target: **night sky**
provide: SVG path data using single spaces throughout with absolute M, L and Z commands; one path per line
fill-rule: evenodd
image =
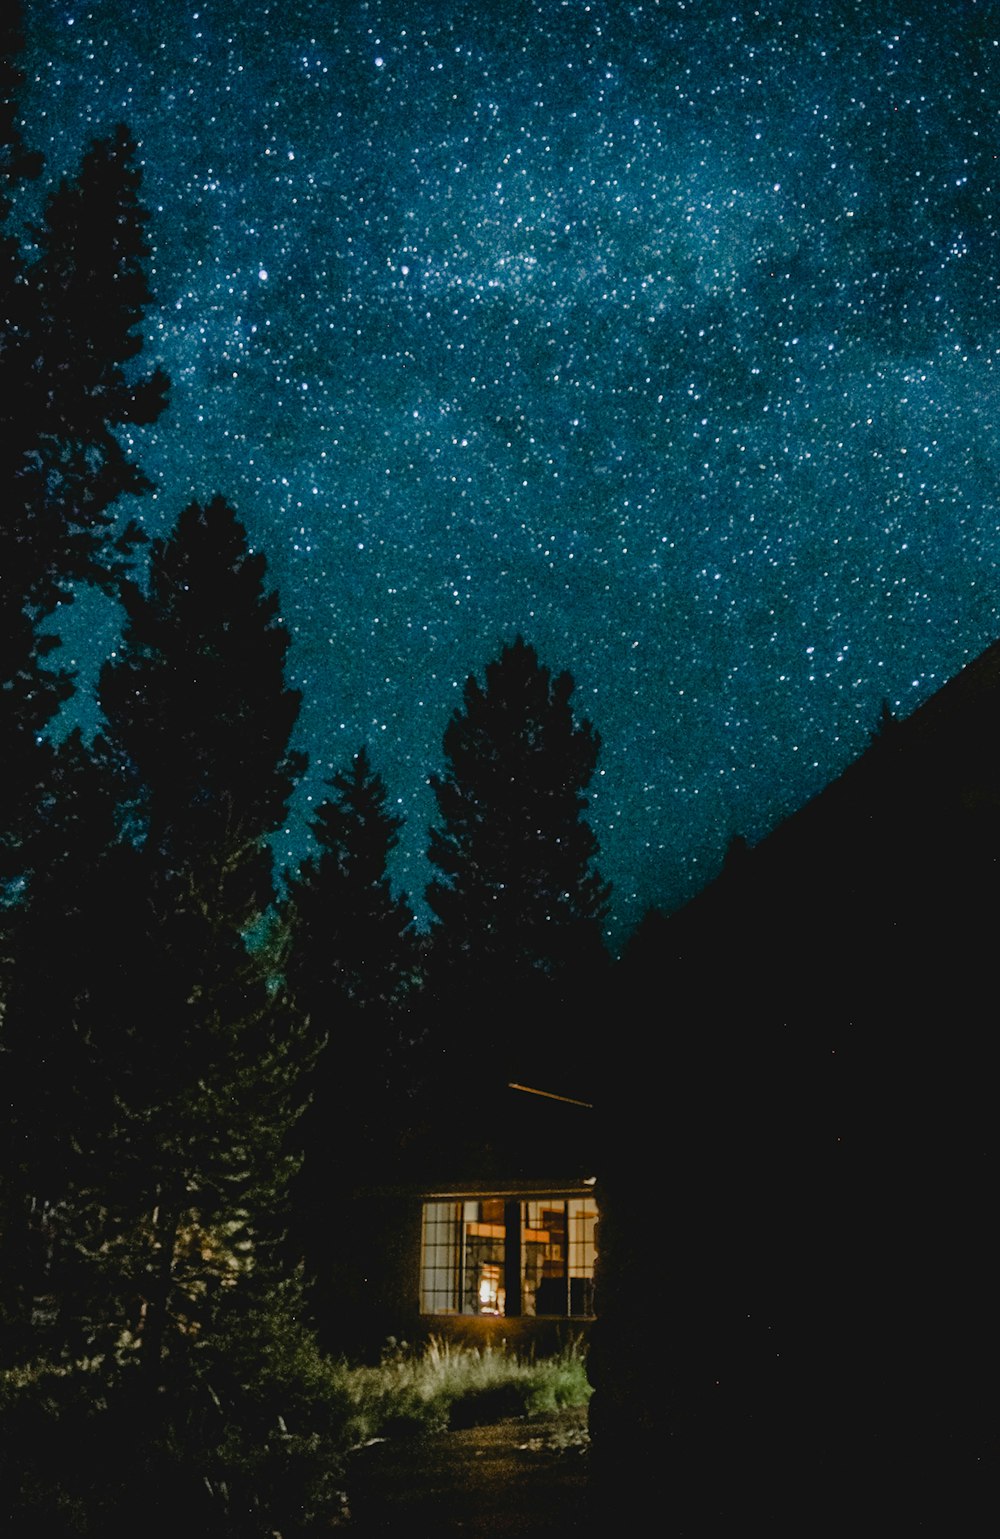
M 305 693 L 298 740 L 313 760 L 279 856 L 302 853 L 309 797 L 364 741 L 406 820 L 397 879 L 418 899 L 443 731 L 464 683 L 518 633 L 578 682 L 575 703 L 604 739 L 589 812 L 614 889 L 611 935 L 617 941 L 651 901 L 672 908 L 712 876 L 733 833 L 757 840 L 865 748 L 884 699 L 903 716 L 999 635 L 1000 7 L 974 2 L 716 4 L 714 0 L 451 0 L 249 0 L 27 1 L 26 139 L 47 156 L 46 179 L 74 171 L 89 140 L 125 120 L 140 143 L 154 255 L 146 358 L 173 378 L 169 411 L 135 438 L 136 455 L 159 489 L 140 506 L 150 533 L 165 533 L 186 501 L 226 495 L 265 554 L 293 640 L 289 676 Z M 92 599 L 72 608 L 66 655 L 82 665 L 113 642 L 113 616 Z

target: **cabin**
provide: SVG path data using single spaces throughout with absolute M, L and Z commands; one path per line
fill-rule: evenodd
M 527 1345 L 551 1346 L 570 1334 L 581 1335 L 595 1315 L 594 1293 L 598 1227 L 595 1108 L 589 1101 L 546 1088 L 514 1083 L 496 1087 L 488 1102 L 491 1119 L 452 1144 L 447 1159 L 437 1164 L 438 1179 L 426 1181 L 413 1195 L 410 1221 L 411 1247 L 408 1272 L 413 1283 L 420 1333 L 484 1342 L 495 1338 Z
M 548 1351 L 586 1333 L 594 1317 L 599 1205 L 595 1109 L 589 1102 L 532 1086 L 482 1086 L 469 1119 L 429 1117 L 385 1176 L 342 1196 L 322 1289 L 342 1304 L 329 1323 L 330 1345 L 348 1350 L 372 1350 L 391 1336 L 415 1341 L 434 1336 L 482 1345 L 494 1341 Z

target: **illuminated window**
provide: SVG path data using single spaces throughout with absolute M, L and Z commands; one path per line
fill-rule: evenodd
M 421 1270 L 421 1311 L 432 1314 L 557 1316 L 581 1319 L 592 1315 L 597 1207 L 592 1196 L 543 1195 L 520 1200 L 495 1197 L 424 1202 Z
M 523 1273 L 522 1314 L 534 1315 L 586 1316 L 593 1313 L 594 1236 L 597 1217 L 596 1206 L 592 1198 L 546 1199 L 527 1201 L 522 1206 L 522 1251 Z

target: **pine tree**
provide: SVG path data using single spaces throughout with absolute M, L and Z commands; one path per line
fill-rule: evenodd
M 245 530 L 228 504 L 220 499 L 183 510 L 172 536 L 153 545 L 147 590 L 125 588 L 126 626 L 119 654 L 101 673 L 100 698 L 108 723 L 108 742 L 125 784 L 132 786 L 136 852 L 133 943 L 102 1013 L 112 1035 L 104 1057 L 114 1052 L 126 1108 L 116 1169 L 136 1212 L 148 1215 L 150 1253 L 161 1260 L 144 1305 L 145 1352 L 155 1361 L 170 1321 L 184 1320 L 245 1256 L 259 1272 L 264 1265 L 263 1241 L 277 1238 L 282 1200 L 293 1166 L 286 1143 L 298 1106 L 301 1033 L 274 982 L 270 956 L 249 939 L 273 900 L 271 836 L 281 825 L 303 757 L 288 748 L 301 697 L 283 681 L 289 635 L 279 619 L 277 595 L 264 592 L 265 559 L 248 551 Z M 207 1277 L 199 1269 L 198 1254 L 209 1256 Z
M 284 683 L 289 636 L 278 614 L 278 595 L 264 593 L 265 557 L 249 552 L 245 529 L 225 500 L 218 497 L 206 507 L 194 503 L 183 511 L 170 538 L 153 544 L 147 592 L 129 583 L 122 594 L 127 618 L 123 646 L 101 674 L 100 699 L 123 770 L 135 784 L 146 849 L 153 852 L 165 879 L 192 884 L 199 900 L 213 897 L 215 906 L 235 928 L 247 929 L 273 902 L 272 857 L 266 837 L 282 826 L 290 793 L 306 761 L 288 747 L 301 696 Z
M 154 421 L 163 408 L 167 381 L 162 371 L 141 372 L 142 318 L 152 299 L 145 274 L 149 256 L 135 147 L 124 128 L 90 146 L 76 180 L 65 180 L 47 202 L 43 226 L 35 232 L 41 255 L 28 266 L 10 218 L 18 183 L 38 170 L 38 159 L 25 152 L 16 119 L 18 33 L 15 18 L 8 25 L 9 56 L 3 70 L 0 211 L 0 497 L 4 501 L 0 530 L 0 728 L 7 784 L 0 840 L 0 884 L 14 893 L 36 864 L 31 843 L 38 792 L 52 774 L 51 752 L 40 736 L 73 688 L 69 674 L 46 664 L 59 642 L 42 625 L 81 581 L 114 592 L 142 535 L 134 520 L 120 528 L 115 503 L 122 494 L 143 492 L 150 484 L 126 453 L 117 430 Z
M 899 723 L 887 699 L 882 699 L 878 720 L 870 736 L 871 745 L 881 745 L 894 739 Z
M 411 911 L 405 895 L 393 895 L 387 865 L 403 821 L 388 809 L 386 788 L 362 746 L 348 769 L 335 774 L 311 824 L 319 851 L 305 860 L 289 885 L 285 977 L 296 1006 L 307 1019 L 319 1051 L 310 1083 L 311 1098 L 302 1126 L 304 1162 L 297 1188 L 298 1236 L 309 1274 L 326 1282 L 338 1247 L 322 1210 L 329 1204 L 331 1172 L 342 1195 L 391 1160 L 397 1148 L 411 1064 L 409 1033 L 418 962 Z
M 31 343 L 38 341 L 32 327 L 33 291 L 28 284 L 20 237 L 13 225 L 14 204 L 23 183 L 36 179 L 42 170 L 42 156 L 27 149 L 19 123 L 19 95 L 25 78 L 18 61 L 23 45 L 21 5 L 15 0 L 0 14 L 0 355 L 5 389 L 0 394 L 0 464 L 4 469 L 3 483 L 5 500 L 10 494 L 11 457 L 21 436 L 14 430 L 25 405 L 26 389 L 36 361 Z
M 141 323 L 150 299 L 144 268 L 149 256 L 133 148 L 123 129 L 85 155 L 80 175 L 51 198 L 36 239 L 41 255 L 31 263 L 14 219 L 18 191 L 41 170 L 41 157 L 27 151 L 19 124 L 21 6 L 4 6 L 0 30 L 0 676 L 0 754 L 5 782 L 0 830 L 0 1078 L 5 1086 L 0 1133 L 0 1213 L 6 1322 L 16 1333 L 30 1313 L 39 1255 L 52 1253 L 52 1214 L 67 1214 L 69 1194 L 83 1186 L 82 1128 L 93 1108 L 86 1042 L 77 1027 L 73 991 L 85 985 L 74 964 L 89 959 L 100 909 L 100 879 L 113 821 L 106 785 L 77 735 L 58 748 L 46 732 L 73 687 L 70 673 L 48 665 L 59 641 L 44 626 L 78 581 L 113 590 L 136 543 L 137 531 L 118 528 L 114 499 L 147 485 L 115 436 L 124 423 L 151 419 L 161 410 L 165 376 L 140 373 Z
M 52 803 L 46 809 L 45 853 L 30 889 L 20 897 L 11 939 L 14 963 L 4 999 L 2 1053 L 4 1143 L 0 1160 L 0 1365 L 68 1345 L 62 1326 L 72 1317 L 74 1346 L 84 1350 L 88 1309 L 76 1292 L 85 1279 L 75 1262 L 93 1236 L 91 1202 L 94 1172 L 90 1165 L 95 1135 L 111 1115 L 112 1089 L 97 1068 L 85 1031 L 86 997 L 93 984 L 96 957 L 115 965 L 107 943 L 116 886 L 112 862 L 117 833 L 113 783 L 75 732 L 53 752 Z M 51 1304 L 58 1280 L 59 1310 Z
M 18 62 L 23 43 L 21 5 L 15 0 L 0 17 L 0 496 L 3 504 L 0 514 L 0 742 L 5 778 L 4 810 L 0 825 L 0 896 L 17 895 L 28 837 L 37 812 L 35 788 L 51 776 L 51 752 L 38 736 L 71 688 L 67 679 L 43 671 L 42 660 L 56 645 L 55 638 L 39 636 L 36 622 L 45 611 L 32 578 L 36 566 L 50 557 L 42 541 L 36 542 L 22 499 L 32 454 L 37 455 L 37 416 L 39 332 L 36 291 L 28 280 L 20 235 L 12 219 L 20 187 L 40 175 L 43 157 L 27 150 L 19 121 L 19 94 L 25 78 Z M 3 951 L 4 974 L 10 972 L 9 941 Z M 3 930 L 11 929 L 8 915 Z
M 45 1215 L 22 1252 L 46 1251 L 46 1287 L 59 1301 L 45 1338 L 61 1351 L 117 1341 L 124 1328 L 141 1337 L 149 1372 L 159 1372 L 171 1323 L 192 1322 L 250 1258 L 259 1270 L 280 1229 L 280 1200 L 293 1166 L 287 1141 L 298 1106 L 301 1034 L 274 983 L 271 958 L 246 938 L 273 900 L 268 836 L 280 826 L 301 759 L 287 747 L 300 699 L 283 681 L 288 636 L 277 615 L 277 598 L 263 592 L 264 558 L 247 552 L 245 532 L 225 502 L 185 509 L 171 538 L 154 544 L 147 592 L 129 584 L 124 644 L 100 677 L 108 735 L 97 743 L 100 769 L 75 744 L 74 776 L 65 778 L 57 810 L 67 854 L 46 869 L 22 902 L 15 976 L 7 999 L 4 1040 L 7 1081 L 14 1089 L 8 1188 L 11 1210 Z M 37 1264 L 23 1280 L 37 1291 Z
M 283 1265 L 284 1198 L 296 1163 L 294 1129 L 301 1104 L 305 1034 L 277 978 L 275 957 L 252 939 L 273 896 L 268 839 L 280 825 L 302 758 L 288 748 L 300 697 L 283 682 L 288 635 L 264 586 L 265 560 L 249 552 L 244 529 L 227 503 L 187 507 L 170 538 L 153 544 L 148 582 L 127 587 L 124 641 L 99 682 L 108 731 L 96 746 L 116 778 L 122 833 L 97 868 L 99 922 L 85 926 L 92 954 L 76 955 L 66 986 L 43 989 L 65 1035 L 78 1045 L 91 1112 L 72 1106 L 77 1161 L 70 1191 L 49 1215 L 51 1297 L 34 1298 L 35 1346 L 43 1362 L 16 1387 L 17 1416 L 0 1401 L 10 1452 L 0 1453 L 0 1474 L 16 1489 L 27 1527 L 71 1509 L 80 1534 L 133 1534 L 154 1500 L 170 1523 L 198 1535 L 258 1535 L 316 1520 L 332 1502 L 337 1475 L 338 1403 L 304 1316 L 300 1280 Z M 38 1438 L 19 1436 L 23 1424 L 52 1439 L 41 1483 Z
M 145 492 L 152 485 L 128 455 L 116 430 L 150 424 L 164 409 L 168 380 L 160 369 L 143 374 L 137 364 L 143 345 L 141 323 L 152 300 L 146 273 L 151 252 L 144 228 L 150 216 L 140 200 L 141 172 L 135 163 L 138 147 L 121 124 L 110 137 L 94 141 L 84 156 L 77 179 L 63 180 L 49 199 L 38 237 L 42 252 L 29 277 L 38 290 L 39 323 L 44 338 L 42 400 L 38 424 L 47 483 L 44 493 L 34 482 L 35 517 L 45 518 L 58 542 L 62 565 L 48 576 L 56 593 L 61 593 L 67 578 L 111 584 L 128 570 L 128 558 L 143 536 L 135 522 L 117 532 L 112 506 L 122 494 Z
M 392 1013 L 402 1002 L 414 964 L 412 936 L 413 914 L 404 895 L 393 896 L 387 867 L 390 854 L 397 844 L 403 821 L 388 810 L 385 784 L 371 766 L 367 750 L 361 746 L 347 771 L 337 772 L 327 784 L 331 794 L 320 804 L 311 825 L 320 853 L 307 858 L 289 885 L 289 952 L 287 978 L 297 1001 L 325 1035 L 338 1033 L 338 1018 L 345 1013 Z
M 19 123 L 19 95 L 25 78 L 18 61 L 23 45 L 21 5 L 14 0 L 0 14 L 0 349 L 4 386 L 0 396 L 0 465 L 3 471 L 2 484 L 5 502 L 12 496 L 12 471 L 22 447 L 22 434 L 17 430 L 36 363 L 37 328 L 33 327 L 34 292 L 28 282 L 20 237 L 12 222 L 16 199 L 23 183 L 37 179 L 43 164 L 42 156 L 27 149 Z
M 554 1072 L 571 1036 L 571 1001 L 600 975 L 605 956 L 601 929 L 610 890 L 593 867 L 598 842 L 582 815 L 588 805 L 582 794 L 594 772 L 601 742 L 588 721 L 576 721 L 570 703 L 575 683 L 567 672 L 554 677 L 520 636 L 486 670 L 484 687 L 471 676 L 444 736 L 445 774 L 431 779 L 441 821 L 431 832 L 429 858 L 442 875 L 428 886 L 427 901 L 438 921 L 433 938 L 433 989 L 447 1033 L 442 1042 L 456 1072 L 471 1074 L 478 1058 L 494 1073 Z

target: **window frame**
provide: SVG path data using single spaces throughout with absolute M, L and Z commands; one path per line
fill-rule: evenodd
M 599 1212 L 594 1180 L 571 1184 L 510 1187 L 451 1188 L 422 1194 L 418 1288 L 420 1315 L 425 1318 L 589 1321 L 594 1318 L 593 1294 Z M 543 1281 L 562 1286 L 561 1308 L 536 1308 Z M 544 1289 L 549 1306 L 560 1290 L 556 1285 Z M 540 1220 L 548 1212 L 561 1221 L 543 1227 Z M 503 1203 L 503 1230 L 498 1222 L 498 1205 Z M 483 1308 L 472 1307 L 475 1298 L 482 1299 Z

